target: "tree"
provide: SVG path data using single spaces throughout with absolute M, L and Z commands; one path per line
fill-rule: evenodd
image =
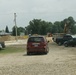
M 29 22 L 29 25 L 26 27 L 26 30 L 29 35 L 29 33 L 32 33 L 32 34 L 41 34 L 41 35 L 46 35 L 49 31 L 50 33 L 65 33 L 65 27 L 67 25 L 67 27 L 66 27 L 67 29 L 66 31 L 67 33 L 70 32 L 73 33 L 73 34 L 76 33 L 76 27 L 75 24 L 76 23 L 75 20 L 73 19 L 73 17 L 70 16 L 70 17 L 64 19 L 64 20 L 61 21 L 56 21 L 53 23 L 52 22 L 46 22 L 47 21 L 41 20 L 41 19 L 34 19 L 33 20 Z M 67 24 L 65 25 L 65 24 Z
M 29 34 L 32 29 L 32 33 L 35 34 L 39 34 L 40 28 L 41 19 L 33 19 L 33 20 L 29 22 L 28 30 L 29 28 L 28 32 L 29 30 Z
M 17 28 L 18 32 L 18 35 L 20 35 L 20 33 L 25 33 L 25 29 L 23 27 L 19 27 Z
M 73 16 L 72 18 L 71 16 L 67 18 L 62 21 L 61 22 L 61 26 L 63 30 L 63 32 L 69 33 L 67 32 L 74 33 L 73 29 L 75 25 L 75 19 L 74 21 Z M 66 27 L 66 32 L 65 29 L 65 25 Z
M 56 28 L 55 29 L 57 30 L 54 30 L 58 33 L 62 33 L 63 31 L 62 27 L 61 26 L 61 22 L 57 21 L 55 22 L 54 23 L 54 24 Z
M 42 35 L 44 35 L 48 32 L 46 30 L 47 26 L 47 23 L 44 21 L 42 21 L 40 25 L 39 33 Z
M 47 22 L 43 20 L 43 21 L 40 19 L 32 19 L 34 20 L 30 21 L 28 26 L 26 27 L 27 31 L 30 31 L 28 32 L 29 34 L 31 30 L 32 32 L 32 34 L 38 34 L 43 35 L 47 34 L 47 33 L 52 31 L 52 23 L 51 22 Z
M 8 33 L 9 33 L 8 25 L 7 27 L 6 25 L 5 32 Z
M 73 29 L 76 29 L 75 23 L 75 19 L 74 21 L 73 17 L 69 16 L 71 17 L 68 17 L 69 23 L 69 28 L 71 33 L 76 33 L 76 31 Z
M 15 36 L 16 36 L 16 27 L 17 27 L 17 35 L 19 35 L 18 28 L 17 26 L 15 26 L 12 28 L 12 35 Z
M 20 36 L 20 33 L 24 33 L 25 35 L 25 28 L 21 27 L 17 27 L 17 35 Z M 16 29 L 15 25 L 12 29 L 12 35 L 15 36 L 16 36 Z
M 46 31 L 48 33 L 52 33 L 52 29 L 53 25 L 52 22 L 47 22 L 47 26 Z

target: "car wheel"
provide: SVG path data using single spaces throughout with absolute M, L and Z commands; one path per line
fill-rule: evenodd
M 75 45 L 72 45 L 72 47 L 75 47 Z
M 48 52 L 45 52 L 46 55 Z
M 29 51 L 28 53 L 27 51 L 27 55 L 30 55 Z
M 68 47 L 68 44 L 66 43 L 63 45 L 66 47 Z
M 49 51 L 45 51 L 44 54 L 47 54 L 48 52 Z
M 2 49 L 2 45 L 0 43 L 0 51 Z
M 63 43 L 59 42 L 58 45 L 61 46 L 62 44 Z
M 2 42 L 1 43 L 2 48 L 5 48 L 5 44 L 6 43 Z
M 45 54 L 47 54 L 49 52 L 47 48 L 44 53 Z

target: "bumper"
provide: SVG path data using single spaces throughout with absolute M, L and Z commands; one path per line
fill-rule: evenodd
M 45 49 L 27 49 L 27 53 L 46 53 L 47 51 L 47 49 L 43 48 Z

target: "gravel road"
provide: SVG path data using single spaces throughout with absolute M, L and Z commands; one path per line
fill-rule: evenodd
M 50 51 L 49 52 L 47 55 L 32 55 L 28 56 L 26 55 L 26 51 L 23 53 L 17 53 L 5 55 L 1 56 L 3 55 L 0 55 L 0 75 L 76 75 L 76 47 L 70 47 L 58 46 L 54 43 L 50 43 L 49 46 Z

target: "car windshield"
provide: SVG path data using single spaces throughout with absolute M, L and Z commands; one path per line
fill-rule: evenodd
M 29 38 L 28 42 L 43 42 L 44 41 L 43 37 L 33 37 Z

